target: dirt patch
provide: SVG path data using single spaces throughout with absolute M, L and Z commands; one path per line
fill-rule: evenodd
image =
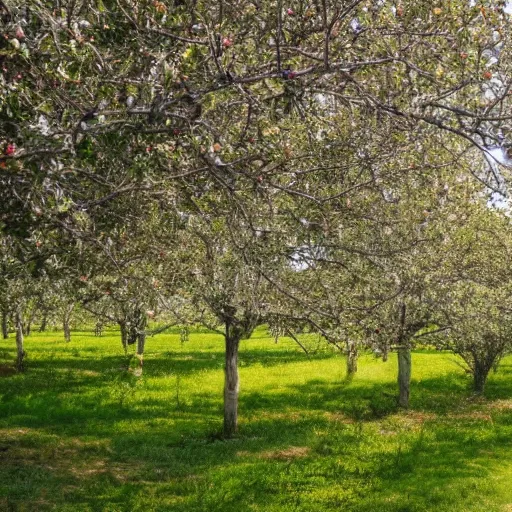
M 408 411 L 403 414 L 403 417 L 410 420 L 415 422 L 422 423 L 425 421 L 434 420 L 437 416 L 436 414 L 424 412 L 416 411 Z
M 109 470 L 106 460 L 97 460 L 95 461 L 88 461 L 87 466 L 78 468 L 74 466 L 69 468 L 69 470 L 73 475 L 77 477 L 92 476 L 108 472 Z
M 349 417 L 344 414 L 339 412 L 335 413 L 330 412 L 326 412 L 325 414 L 324 412 L 324 417 L 330 421 L 336 422 L 338 423 L 351 424 L 355 423 L 355 420 Z
M 265 411 L 261 411 L 255 418 L 259 419 L 270 420 L 282 420 L 299 421 L 303 419 L 308 416 L 307 412 L 305 413 L 301 412 L 301 413 L 291 411 L 289 412 L 279 412 Z M 313 414 L 309 414 L 309 416 L 313 416 Z
M 512 400 L 498 400 L 488 404 L 488 408 L 493 410 L 502 411 L 508 411 L 512 409 Z M 512 505 L 507 505 L 511 507 Z M 512 512 L 512 508 L 510 509 Z
M 13 442 L 19 440 L 21 436 L 28 433 L 28 429 L 7 428 L 9 429 L 0 429 L 0 442 L 4 443 L 7 442 Z
M 429 421 L 435 420 L 437 418 L 436 414 L 417 411 L 408 411 L 403 413 L 398 417 L 405 426 L 410 427 L 418 426 L 422 426 L 424 422 Z
M 453 419 L 476 420 L 480 420 L 487 421 L 493 423 L 492 417 L 488 414 L 484 412 L 480 411 L 471 411 L 473 412 L 461 413 L 457 413 L 449 414 L 447 418 Z
M 397 432 L 391 430 L 381 429 L 380 431 L 379 429 L 379 434 L 383 436 L 393 436 L 397 435 Z
M 284 450 L 270 451 L 263 452 L 260 454 L 260 458 L 268 460 L 291 460 L 308 456 L 310 452 L 310 447 L 290 447 Z
M 242 457 L 250 457 L 250 456 L 265 460 L 275 460 L 288 461 L 300 458 L 306 457 L 310 454 L 311 450 L 309 447 L 292 447 L 294 446 L 281 450 L 270 450 L 255 454 L 255 453 L 244 451 L 237 452 L 237 456 Z

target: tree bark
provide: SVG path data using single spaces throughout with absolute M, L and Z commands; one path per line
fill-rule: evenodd
M 45 332 L 47 327 L 47 315 L 45 314 L 43 314 L 40 327 L 39 330 L 39 332 Z
M 389 353 L 389 348 L 386 343 L 383 349 L 382 356 L 382 360 L 383 362 L 387 362 L 388 361 Z
M 127 345 L 132 345 L 137 343 L 139 326 L 139 314 L 137 309 L 127 312 L 129 313 L 125 316 L 126 320 L 127 340 Z
M 122 344 L 125 354 L 127 353 L 128 347 L 128 335 L 126 321 L 123 319 L 118 319 L 117 322 L 120 328 L 121 340 Z
M 8 324 L 8 313 L 6 309 L 2 309 L 2 333 L 3 339 L 8 339 L 9 335 Z
M 66 342 L 70 342 L 71 340 L 71 332 L 70 327 L 69 320 L 70 319 L 65 317 L 63 321 L 63 325 L 64 337 Z
M 24 344 L 23 321 L 21 311 L 17 310 L 15 315 L 16 339 L 17 355 L 16 364 L 16 368 L 18 372 L 24 372 L 24 356 L 25 358 Z
M 137 354 L 142 358 L 144 354 L 145 344 L 146 338 L 146 334 L 143 330 L 142 332 L 138 334 L 137 343 Z
M 482 365 L 475 364 L 473 371 L 473 386 L 475 393 L 479 394 L 483 394 L 489 371 L 489 370 Z
M 141 369 L 143 365 L 143 359 L 145 347 L 146 337 L 147 316 L 140 310 L 138 310 L 136 316 L 137 340 L 137 348 L 136 353 L 139 360 L 139 365 Z
M 357 346 L 355 342 L 350 339 L 347 343 L 347 377 L 351 377 L 357 372 L 358 354 L 358 350 Z
M 238 350 L 241 337 L 231 329 L 230 323 L 227 321 L 225 336 L 225 375 L 224 398 L 224 427 L 223 429 L 224 437 L 231 438 L 236 434 L 237 430 L 238 405 L 239 387 L 238 360 Z
M 72 304 L 72 305 L 65 308 L 64 312 L 63 321 L 63 325 L 64 337 L 66 342 L 70 342 L 71 340 L 71 332 L 70 325 L 71 315 L 74 308 L 74 304 Z
M 36 308 L 32 307 L 29 312 L 28 316 L 27 316 L 24 328 L 24 335 L 26 336 L 30 336 L 31 332 L 32 324 L 34 320 L 36 313 Z
M 411 372 L 411 351 L 409 346 L 401 346 L 398 350 L 398 375 L 399 397 L 399 407 L 408 408 L 409 404 Z

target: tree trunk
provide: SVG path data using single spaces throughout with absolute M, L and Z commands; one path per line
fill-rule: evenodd
M 120 328 L 121 340 L 122 344 L 125 354 L 127 354 L 128 346 L 128 335 L 126 321 L 122 319 L 118 319 L 117 322 Z
M 40 327 L 39 330 L 39 332 L 45 332 L 47 327 L 47 315 L 45 314 L 43 314 Z
M 32 307 L 26 321 L 24 328 L 24 335 L 26 336 L 30 336 L 31 332 L 32 324 L 34 320 L 36 313 L 36 308 Z
M 357 372 L 358 354 L 358 350 L 357 346 L 355 342 L 350 339 L 347 343 L 347 377 L 351 377 Z
M 382 360 L 383 362 L 387 362 L 388 361 L 389 353 L 389 347 L 387 342 L 383 348 L 382 355 Z
M 139 323 L 140 321 L 139 312 L 136 308 L 135 310 L 129 311 L 125 317 L 126 321 L 127 339 L 127 345 L 131 345 L 136 344 L 138 339 Z
M 2 333 L 3 339 L 8 339 L 9 335 L 8 324 L 8 313 L 6 309 L 2 309 Z
M 17 356 L 16 363 L 16 368 L 18 372 L 24 372 L 24 359 L 25 355 L 24 346 L 24 342 L 23 323 L 21 311 L 17 310 L 15 317 L 16 337 Z
M 475 364 L 473 371 L 473 386 L 475 393 L 479 394 L 483 394 L 489 371 L 483 365 Z
M 238 353 L 240 337 L 233 333 L 228 322 L 226 323 L 225 344 L 225 375 L 224 398 L 224 437 L 229 438 L 233 437 L 237 431 L 238 402 L 239 388 L 238 361 Z
M 70 325 L 71 315 L 74 308 L 74 304 L 73 304 L 65 308 L 64 312 L 63 321 L 63 325 L 64 337 L 66 342 L 70 342 L 71 340 L 71 332 Z
M 71 333 L 69 321 L 69 318 L 64 317 L 63 321 L 63 325 L 64 337 L 66 342 L 70 342 L 71 340 Z
M 146 338 L 145 325 L 140 331 L 138 334 L 137 339 L 137 356 L 139 360 L 139 364 L 141 368 L 143 365 L 143 359 L 145 346 Z
M 399 406 L 408 409 L 409 403 L 411 372 L 411 351 L 409 346 L 401 346 L 398 350 L 398 375 L 399 397 Z

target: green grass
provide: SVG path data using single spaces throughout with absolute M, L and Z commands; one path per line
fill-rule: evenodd
M 76 331 L 70 344 L 63 343 L 62 334 L 36 334 L 26 339 L 27 372 L 23 375 L 0 374 L 0 511 L 171 511 L 175 512 L 316 511 L 512 511 L 512 358 L 505 359 L 499 372 L 491 375 L 485 399 L 474 399 L 469 388 L 470 382 L 452 355 L 426 351 L 414 353 L 411 408 L 407 413 L 396 410 L 395 399 L 396 358 L 383 363 L 369 355 L 362 358 L 357 376 L 350 382 L 345 380 L 343 358 L 324 350 L 308 358 L 290 340 L 281 340 L 276 346 L 263 328 L 241 346 L 240 436 L 236 439 L 222 442 L 217 434 L 222 428 L 223 346 L 221 336 L 194 332 L 182 347 L 177 333 L 148 338 L 143 377 L 122 371 L 124 358 L 117 332 L 107 332 L 101 339 Z M 14 339 L 0 342 L 0 362 L 4 368 L 14 360 Z

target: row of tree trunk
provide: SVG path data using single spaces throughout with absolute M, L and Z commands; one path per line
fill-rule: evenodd
M 131 345 L 136 344 L 136 355 L 139 361 L 139 365 L 142 369 L 146 338 L 147 318 L 141 308 L 135 308 L 135 309 L 127 313 L 122 317 L 118 318 L 117 322 L 120 328 L 121 340 L 125 354 L 128 354 L 128 347 Z
M 15 311 L 13 317 L 14 328 L 16 341 L 17 355 L 15 364 L 17 371 L 24 372 L 24 361 L 26 354 L 24 347 L 24 337 L 30 335 L 33 317 L 31 316 L 24 322 L 22 309 L 18 307 Z M 71 331 L 70 324 L 72 312 L 74 308 L 74 303 L 65 309 L 63 317 L 63 330 L 66 343 L 71 341 Z M 9 318 L 10 314 L 7 310 L 3 309 L 1 313 L 2 315 L 1 321 L 2 335 L 3 339 L 9 339 Z M 46 327 L 46 317 L 43 316 L 40 331 L 44 331 Z
M 71 339 L 71 326 L 70 328 L 72 313 L 75 305 L 72 305 L 65 309 L 63 316 L 63 329 L 65 339 L 68 343 Z M 10 312 L 4 309 L 1 313 L 1 330 L 3 339 L 9 339 L 9 322 Z M 26 336 L 30 335 L 34 318 L 31 315 L 24 323 L 22 319 L 23 334 Z M 39 328 L 39 332 L 45 332 L 47 328 L 47 316 L 43 315 L 41 319 L 41 323 Z M 17 332 L 16 320 L 13 331 Z
M 397 351 L 398 367 L 398 405 L 403 408 L 408 408 L 410 399 L 410 391 L 412 368 L 412 360 L 411 347 L 405 344 L 398 347 Z M 480 394 L 484 392 L 486 382 L 495 358 L 493 358 L 491 364 L 487 361 L 474 361 L 472 364 L 473 388 L 476 394 Z M 347 364 L 347 377 L 351 378 L 357 373 L 358 350 L 354 343 L 348 342 L 346 358 Z
M 232 437 L 237 433 L 238 415 L 239 385 L 238 362 L 239 345 L 242 338 L 250 334 L 243 328 L 236 324 L 232 318 L 225 321 L 225 375 L 224 398 L 224 422 L 223 433 L 226 438 Z M 141 309 L 135 309 L 131 314 L 118 320 L 123 348 L 127 354 L 129 345 L 136 343 L 136 355 L 142 368 L 146 337 L 147 318 Z M 411 356 L 411 347 L 401 339 L 402 344 L 398 348 L 398 386 L 399 390 L 398 403 L 400 407 L 407 408 L 409 404 L 412 361 Z M 26 325 L 24 325 L 22 312 L 19 308 L 15 313 L 14 318 L 17 352 L 16 367 L 21 373 L 24 369 L 24 338 L 26 331 Z M 358 351 L 355 342 L 347 342 L 347 377 L 353 377 L 357 371 Z M 474 372 L 474 388 L 476 392 L 483 392 L 488 372 L 483 370 Z M 70 321 L 73 307 L 71 306 L 65 310 L 63 319 L 64 335 L 67 342 L 71 339 Z M 2 330 L 4 338 L 8 338 L 8 315 L 2 310 Z M 249 329 L 252 333 L 253 326 Z

